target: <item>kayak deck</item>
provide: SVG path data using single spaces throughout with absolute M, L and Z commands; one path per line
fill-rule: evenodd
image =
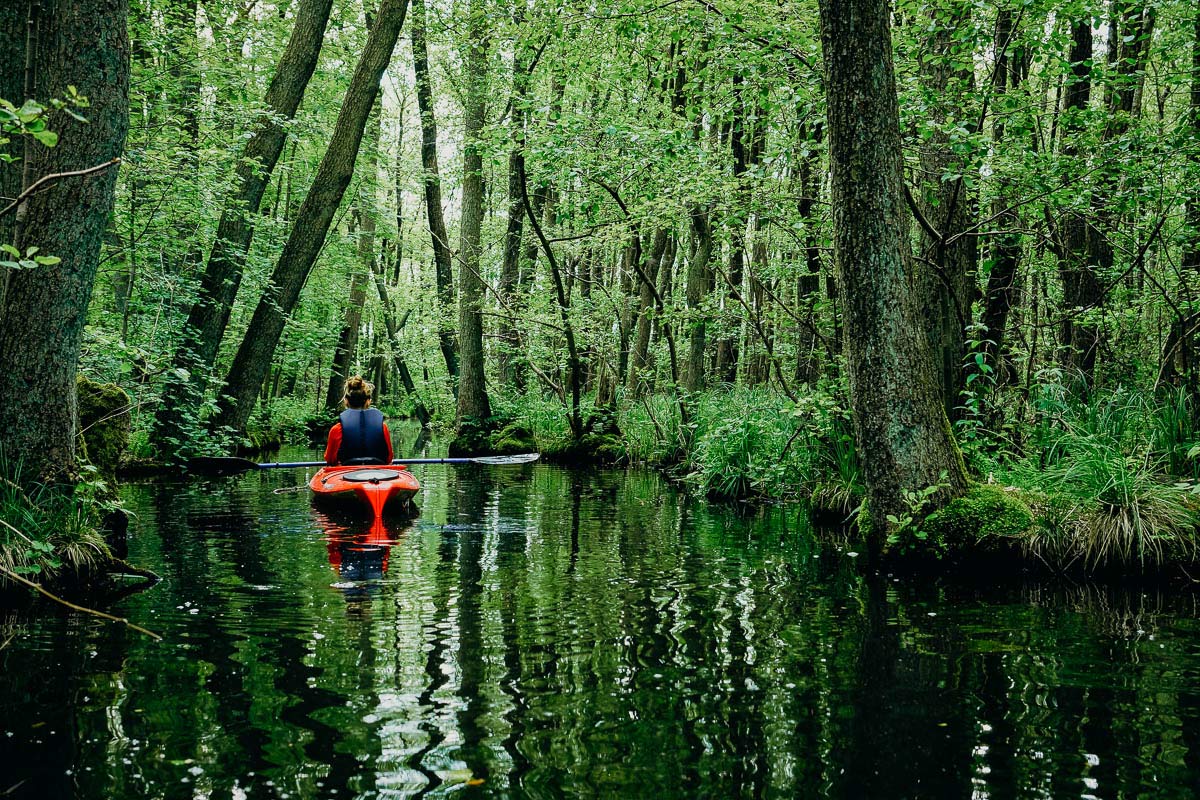
M 325 467 L 319 470 L 309 482 L 315 500 L 338 502 L 350 501 L 369 509 L 375 518 L 380 518 L 385 511 L 403 511 L 409 509 L 411 499 L 420 487 L 419 482 L 402 464 L 376 467 L 352 466 Z

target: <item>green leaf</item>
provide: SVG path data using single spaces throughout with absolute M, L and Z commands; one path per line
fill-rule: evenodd
M 19 258 L 21 255 L 20 251 L 13 245 L 5 244 L 0 244 L 0 252 L 4 252 Z
M 23 124 L 27 124 L 31 123 L 39 117 L 45 110 L 42 105 L 33 100 L 26 100 L 24 104 L 16 112 L 18 117 Z
M 47 147 L 55 147 L 58 141 L 58 135 L 51 131 L 43 131 L 32 132 L 33 137 Z
M 50 266 L 58 264 L 62 261 L 58 256 L 36 256 L 34 260 L 41 265 Z

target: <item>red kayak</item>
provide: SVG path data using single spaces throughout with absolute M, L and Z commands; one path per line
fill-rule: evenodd
M 375 519 L 380 519 L 385 510 L 392 511 L 408 511 L 411 507 L 411 499 L 420 487 L 419 482 L 402 464 L 383 467 L 339 466 L 322 468 L 314 475 L 309 484 L 316 499 L 323 501 L 349 501 L 363 504 L 371 510 Z

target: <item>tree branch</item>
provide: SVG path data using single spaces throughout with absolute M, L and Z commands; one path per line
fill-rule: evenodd
M 27 188 L 6 207 L 0 211 L 0 217 L 12 211 L 39 188 L 46 183 L 64 178 L 85 176 L 103 171 L 122 162 L 119 157 L 105 163 L 85 169 L 48 175 L 41 177 Z

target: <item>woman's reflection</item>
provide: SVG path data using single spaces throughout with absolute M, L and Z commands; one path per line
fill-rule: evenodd
M 369 524 L 352 516 L 340 516 L 335 513 L 313 508 L 313 515 L 318 525 L 324 530 L 329 563 L 339 579 L 332 586 L 341 590 L 348 600 L 362 599 L 376 592 L 387 570 L 391 547 L 399 542 L 412 526 L 412 519 L 378 519 Z

